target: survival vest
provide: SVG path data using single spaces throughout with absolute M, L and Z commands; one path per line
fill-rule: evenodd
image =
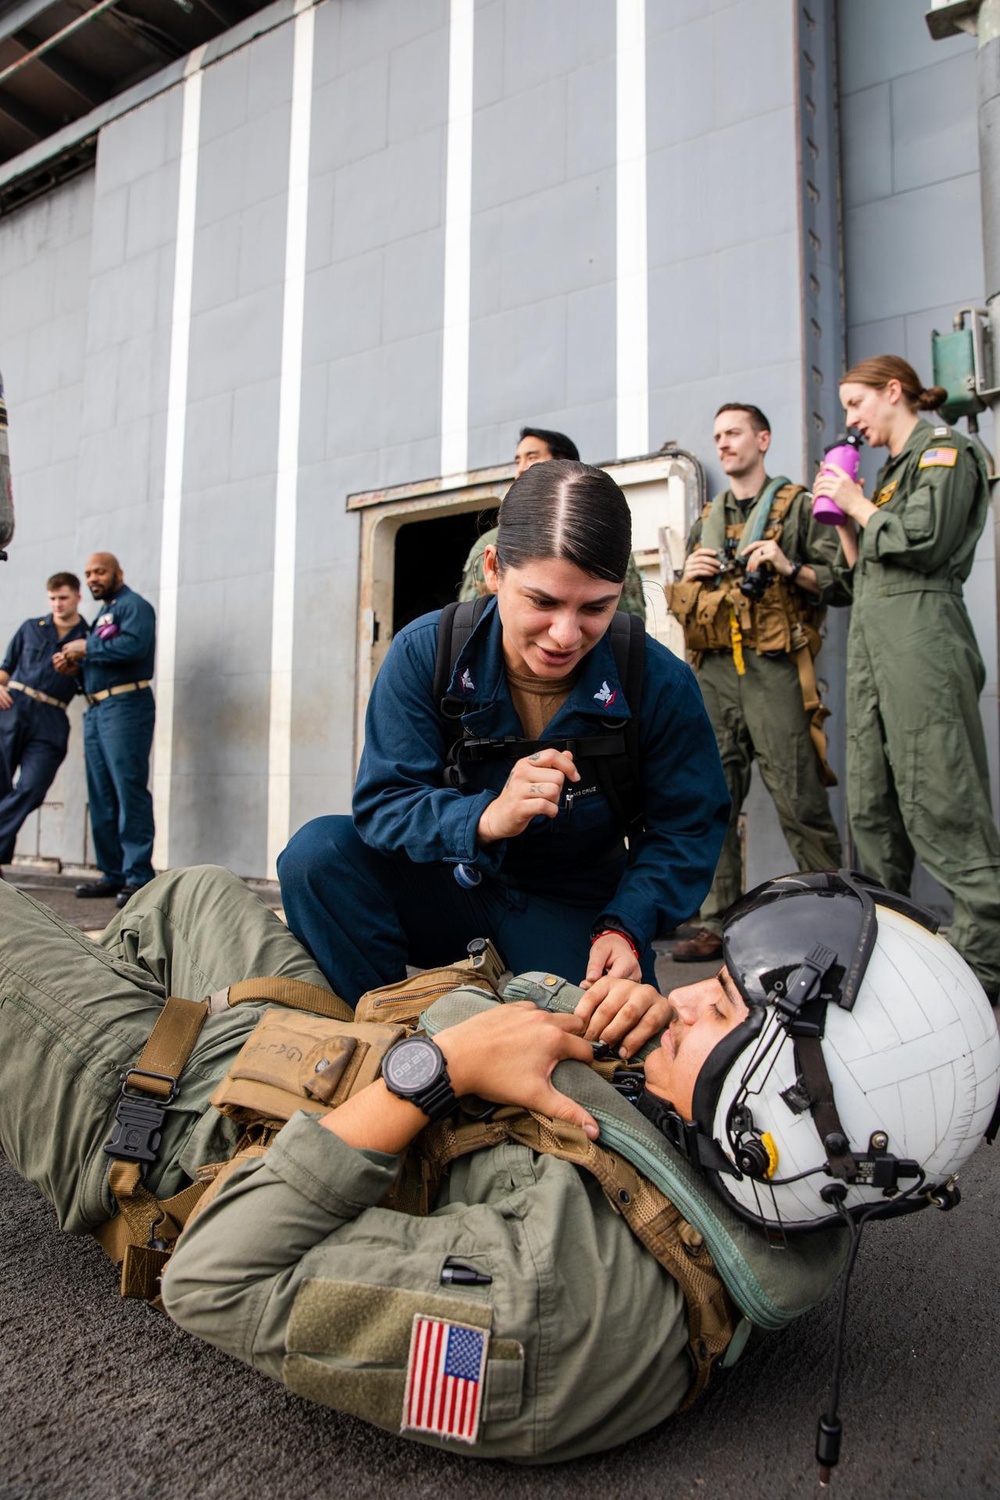
M 577 761 L 593 761 L 595 779 L 621 823 L 626 836 L 641 833 L 644 823 L 638 717 L 644 673 L 646 632 L 642 619 L 617 610 L 608 631 L 616 666 L 631 712 L 630 719 L 593 735 L 569 739 L 476 738 L 464 731 L 460 721 L 469 704 L 447 692 L 459 657 L 487 607 L 490 595 L 474 600 L 448 604 L 441 612 L 432 692 L 439 709 L 448 741 L 444 774 L 445 784 L 463 789 L 468 785 L 468 766 L 491 759 L 516 760 L 546 748 L 571 751 Z
M 667 587 L 667 604 L 684 629 L 685 643 L 696 667 L 705 653 L 731 653 L 737 674 L 744 675 L 744 648 L 754 649 L 759 654 L 787 654 L 793 658 L 798 673 L 803 706 L 809 719 L 810 735 L 824 785 L 835 786 L 838 781 L 827 760 L 827 742 L 823 725 L 830 712 L 822 702 L 813 663 L 822 646 L 820 630 L 826 610 L 772 569 L 763 597 L 753 601 L 739 590 L 740 573 L 732 572 L 722 575 L 717 583 L 681 579 Z M 773 497 L 762 539 L 780 541 L 783 525 L 793 503 L 806 489 L 780 476 L 768 485 Z M 741 522 L 725 525 L 726 543 L 738 544 L 744 530 Z M 708 502 L 701 513 L 704 525 L 715 501 Z
M 565 1060 L 555 1069 L 554 1085 L 584 1105 L 601 1125 L 598 1143 L 573 1126 L 515 1107 L 482 1108 L 482 1100 L 423 1130 L 405 1155 L 397 1181 L 384 1207 L 421 1216 L 432 1210 L 443 1174 L 458 1157 L 508 1141 L 567 1160 L 595 1177 L 613 1208 L 679 1285 L 686 1301 L 693 1376 L 685 1406 L 703 1390 L 714 1364 L 733 1364 L 753 1329 L 778 1330 L 822 1300 L 836 1284 L 846 1256 L 847 1236 L 839 1227 L 785 1240 L 777 1250 L 759 1230 L 741 1220 L 663 1135 L 613 1084 L 617 1072 L 636 1073 L 613 1060 L 590 1067 Z M 122 1213 L 97 1235 L 113 1259 L 124 1253 L 122 1294 L 155 1299 L 156 1281 L 179 1234 L 242 1163 L 265 1154 L 277 1130 L 300 1109 L 323 1114 L 377 1077 L 386 1050 L 418 1025 L 429 1037 L 498 1002 L 495 965 L 480 957 L 367 993 L 351 1020 L 280 1009 L 269 1010 L 254 1029 L 211 1098 L 214 1106 L 243 1125 L 245 1134 L 230 1160 L 203 1168 L 196 1183 L 161 1204 L 134 1179 L 128 1192 L 116 1192 Z M 530 999 L 545 1009 L 571 1011 L 583 991 L 549 973 L 519 975 L 505 990 L 504 1001 Z M 247 981 L 259 999 L 261 986 L 287 981 Z M 308 999 L 306 986 L 295 986 L 296 999 Z

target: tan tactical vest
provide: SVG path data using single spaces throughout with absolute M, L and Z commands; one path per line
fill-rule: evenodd
M 668 605 L 684 629 L 686 647 L 692 653 L 734 651 L 734 634 L 745 648 L 754 648 L 759 654 L 771 652 L 791 653 L 806 645 L 814 658 L 820 647 L 819 627 L 825 611 L 779 574 L 773 576 L 763 598 L 754 602 L 739 591 L 740 574 L 730 573 L 711 586 L 699 580 L 677 581 L 668 590 Z M 781 487 L 775 495 L 762 539 L 779 541 L 789 508 L 805 488 L 791 483 Z M 726 538 L 739 542 L 744 524 L 733 523 L 726 527 Z M 712 502 L 707 503 L 702 514 L 703 522 L 710 510 Z
M 822 645 L 820 629 L 826 610 L 775 572 L 761 600 L 749 600 L 739 589 L 739 575 L 732 572 L 711 588 L 699 580 L 680 580 L 667 588 L 667 604 L 684 629 L 686 647 L 695 668 L 705 653 L 731 653 L 738 675 L 744 675 L 744 647 L 755 649 L 758 654 L 775 653 L 791 655 L 797 668 L 804 709 L 808 717 L 810 736 L 824 786 L 837 786 L 837 778 L 827 760 L 827 740 L 823 726 L 830 711 L 822 702 L 813 663 Z M 788 510 L 805 487 L 789 483 L 780 488 L 773 499 L 763 539 L 779 541 Z M 744 525 L 736 523 L 726 526 L 726 539 L 739 541 Z M 703 523 L 710 510 L 712 502 L 708 502 L 702 512 Z
M 253 1030 L 212 1097 L 212 1105 L 244 1126 L 244 1134 L 230 1160 L 202 1168 L 198 1180 L 172 1199 L 160 1202 L 143 1186 L 136 1166 L 115 1162 L 109 1178 L 121 1212 L 96 1234 L 111 1259 L 122 1262 L 122 1295 L 156 1302 L 159 1277 L 179 1236 L 242 1163 L 265 1154 L 278 1131 L 299 1109 L 325 1114 L 378 1077 L 386 1050 L 417 1027 L 421 1014 L 436 999 L 470 983 L 497 999 L 494 973 L 462 964 L 431 971 L 362 996 L 353 1019 L 338 1017 L 339 1000 L 309 986 L 295 985 L 298 1002 L 333 1001 L 326 1016 L 279 1008 L 269 1010 Z M 679 1285 L 686 1299 L 693 1378 L 683 1406 L 691 1405 L 706 1384 L 712 1367 L 727 1351 L 739 1318 L 700 1232 L 684 1220 L 667 1196 L 618 1154 L 601 1148 L 579 1129 L 520 1108 L 499 1108 L 485 1121 L 480 1100 L 472 1115 L 463 1111 L 422 1131 L 404 1156 L 397 1180 L 383 1207 L 422 1216 L 433 1210 L 443 1173 L 458 1157 L 508 1140 L 567 1160 L 594 1175 L 615 1211 Z M 606 1075 L 620 1064 L 613 1062 L 594 1065 Z M 252 981 L 257 999 L 264 985 L 283 981 Z M 192 1006 L 192 1002 L 170 1000 L 169 1006 Z

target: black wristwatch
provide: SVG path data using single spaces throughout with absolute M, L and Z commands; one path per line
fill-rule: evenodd
M 382 1064 L 382 1077 L 386 1087 L 392 1094 L 415 1105 L 433 1122 L 452 1112 L 456 1106 L 456 1098 L 452 1088 L 444 1055 L 435 1043 L 425 1036 L 413 1036 L 397 1043 L 386 1055 Z
M 802 561 L 797 561 L 792 564 L 790 573 L 786 577 L 787 583 L 792 584 L 796 583 L 799 574 L 803 566 Z

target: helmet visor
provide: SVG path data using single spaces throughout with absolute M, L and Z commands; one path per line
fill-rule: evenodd
M 783 986 L 819 943 L 834 951 L 835 959 L 822 978 L 821 991 L 813 999 L 852 1010 L 873 949 L 877 932 L 876 901 L 893 907 L 934 931 L 937 921 L 921 908 L 853 872 L 843 871 L 789 876 L 763 883 L 732 906 L 724 926 L 723 941 L 725 965 L 748 1005 L 763 1006 L 779 982 Z

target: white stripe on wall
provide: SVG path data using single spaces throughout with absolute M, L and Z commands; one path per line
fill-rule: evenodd
M 622 458 L 647 453 L 649 446 L 649 412 L 646 175 L 646 81 L 645 0 L 617 0 L 616 106 L 617 208 L 617 455 Z
M 184 71 L 178 205 L 169 365 L 161 536 L 160 588 L 158 605 L 153 794 L 156 835 L 152 862 L 159 870 L 169 867 L 172 770 L 177 632 L 177 610 L 190 331 L 203 60 L 206 50 L 204 45 L 191 52 Z
M 441 474 L 465 474 L 468 464 L 468 423 L 473 89 L 474 0 L 451 0 L 445 239 L 444 306 L 441 429 Z
M 268 773 L 267 864 L 269 878 L 274 878 L 277 858 L 289 837 L 291 809 L 292 696 L 298 461 L 300 425 L 314 35 L 312 0 L 299 0 L 295 23 L 288 190 L 275 520 Z

